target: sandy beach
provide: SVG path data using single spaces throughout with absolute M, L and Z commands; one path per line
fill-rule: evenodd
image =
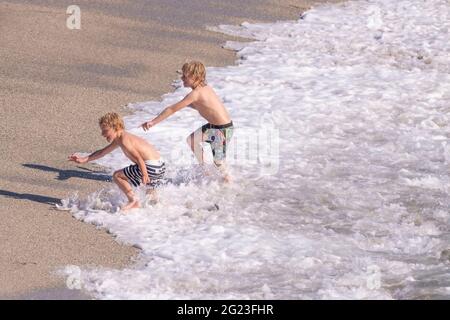
M 112 110 L 126 115 L 127 110 L 123 106 L 129 103 L 159 99 L 162 94 L 171 91 L 171 82 L 177 77 L 176 72 L 187 59 L 199 59 L 209 66 L 232 65 L 236 58 L 233 51 L 223 49 L 222 45 L 233 38 L 206 30 L 205 26 L 297 19 L 300 13 L 314 3 L 330 1 L 293 0 L 273 1 L 266 0 L 238 1 L 188 1 L 180 5 L 180 1 L 132 1 L 117 0 L 100 2 L 76 1 L 81 10 L 81 30 L 71 30 L 66 27 L 67 9 L 72 1 L 23 1 L 5 0 L 0 5 L 0 55 L 2 66 L 0 75 L 1 125 L 0 137 L 2 152 L 0 160 L 0 205 L 2 218 L 0 224 L 0 299 L 25 298 L 84 298 L 75 294 L 64 295 L 65 281 L 55 274 L 56 270 L 67 265 L 98 266 L 120 268 L 132 263 L 139 250 L 116 242 L 107 232 L 76 220 L 69 213 L 55 210 L 55 203 L 75 192 L 85 196 L 109 183 L 106 178 L 91 174 L 102 169 L 93 165 L 78 166 L 67 161 L 67 156 L 75 151 L 90 152 L 106 144 L 98 129 L 97 118 Z

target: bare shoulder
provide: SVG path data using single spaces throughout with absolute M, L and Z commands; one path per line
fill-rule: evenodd
M 207 85 L 198 89 L 198 95 L 202 97 L 208 97 L 213 95 L 215 96 L 216 94 L 214 90 L 211 86 Z
M 214 92 L 214 90 L 210 85 L 206 85 L 200 89 L 204 90 L 202 91 L 205 92 Z
M 145 143 L 149 143 L 149 141 L 146 141 L 148 140 L 144 138 L 134 134 L 130 133 L 128 133 L 127 139 L 128 137 L 129 141 L 136 141 Z
M 191 91 L 186 97 L 187 98 L 189 98 L 195 101 L 196 100 L 200 97 L 200 93 L 201 94 L 199 89 L 195 89 Z
M 124 132 L 121 137 L 122 143 L 130 143 L 134 141 L 139 139 L 140 138 L 128 132 Z

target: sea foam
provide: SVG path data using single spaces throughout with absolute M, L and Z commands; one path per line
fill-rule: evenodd
M 121 242 L 137 246 L 142 250 L 135 264 L 123 270 L 82 268 L 75 271 L 82 288 L 99 299 L 400 299 L 449 297 L 450 274 L 448 270 L 450 187 L 449 165 L 450 57 L 450 4 L 444 0 L 416 1 L 372 0 L 319 6 L 304 13 L 298 21 L 215 27 L 216 31 L 256 39 L 252 42 L 228 42 L 227 47 L 238 51 L 237 65 L 222 68 L 208 67 L 208 81 L 229 109 L 236 127 L 228 163 L 235 178 L 233 185 L 224 186 L 214 176 L 201 179 L 184 138 L 203 123 L 193 110 L 183 110 L 145 133 L 138 126 L 189 92 L 176 80 L 176 91 L 163 96 L 161 102 L 152 101 L 132 104 L 133 114 L 125 118 L 127 128 L 133 133 L 146 138 L 158 147 L 166 161 L 172 183 L 160 190 L 161 203 L 122 215 L 116 210 L 125 200 L 116 187 L 101 190 L 87 199 L 66 199 L 62 206 L 79 219 L 109 230 Z M 273 132 L 273 150 L 266 164 L 260 155 L 240 157 L 241 152 L 255 147 L 255 131 L 258 142 L 256 152 L 267 145 L 259 134 Z M 114 171 L 130 163 L 119 151 L 97 161 Z M 74 277 L 71 265 L 64 274 Z M 267 163 L 272 170 L 263 170 Z

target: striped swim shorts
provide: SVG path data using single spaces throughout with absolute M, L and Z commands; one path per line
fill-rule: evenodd
M 159 187 L 161 185 L 165 182 L 164 176 L 165 170 L 165 165 L 164 160 L 160 159 L 158 160 L 145 160 L 145 164 L 150 181 L 147 185 L 153 188 Z M 123 171 L 125 175 L 133 186 L 137 187 L 142 184 L 142 173 L 138 165 L 134 164 L 124 168 Z

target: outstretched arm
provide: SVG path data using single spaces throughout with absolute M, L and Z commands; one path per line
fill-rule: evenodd
M 117 142 L 113 140 L 113 142 L 104 148 L 96 151 L 86 157 L 81 157 L 77 155 L 73 154 L 68 157 L 68 161 L 73 161 L 77 163 L 86 163 L 90 161 L 98 159 L 111 152 L 119 146 Z
M 147 122 L 145 122 L 141 125 L 142 127 L 145 131 L 162 121 L 181 109 L 195 102 L 196 93 L 192 92 L 186 96 L 180 101 L 166 108 L 156 117 L 152 120 Z

